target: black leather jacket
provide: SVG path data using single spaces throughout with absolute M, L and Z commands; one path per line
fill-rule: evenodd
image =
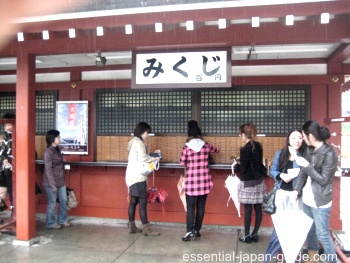
M 317 207 L 322 206 L 328 204 L 332 200 L 333 194 L 333 181 L 334 177 L 337 167 L 338 160 L 338 156 L 333 147 L 325 143 L 321 147 L 315 150 L 313 147 L 309 147 L 306 154 L 306 158 L 310 163 L 307 167 L 303 167 L 298 177 L 298 180 L 294 188 L 294 189 L 298 191 L 300 197 L 302 193 L 302 189 L 304 186 L 309 175 L 311 178 L 311 185 L 314 196 L 315 202 Z

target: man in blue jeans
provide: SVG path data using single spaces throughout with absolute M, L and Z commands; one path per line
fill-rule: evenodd
M 329 218 L 332 205 L 333 189 L 333 179 L 337 168 L 338 156 L 333 147 L 327 144 L 326 140 L 330 138 L 330 133 L 327 127 L 322 127 L 315 121 L 308 121 L 303 125 L 302 132 L 304 141 L 309 146 L 306 153 L 306 159 L 302 157 L 297 157 L 295 162 L 302 167 L 292 195 L 296 198 L 302 195 L 303 207 L 304 213 L 313 219 L 314 222 L 308 234 L 307 238 L 309 259 L 305 262 L 319 262 L 319 259 L 325 262 L 336 263 L 337 257 L 334 245 L 329 228 Z M 318 255 L 318 241 L 322 244 L 324 251 L 324 255 Z

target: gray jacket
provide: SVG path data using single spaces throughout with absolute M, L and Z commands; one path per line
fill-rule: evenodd
M 57 189 L 63 186 L 65 186 L 65 182 L 63 166 L 63 159 L 62 155 L 59 150 L 58 150 L 52 146 L 49 146 L 46 150 L 44 156 L 44 167 L 43 186 L 46 187 L 51 187 L 52 191 L 57 191 Z
M 300 197 L 302 193 L 302 189 L 304 186 L 309 175 L 311 178 L 311 185 L 315 201 L 317 207 L 322 206 L 328 204 L 332 200 L 333 194 L 333 181 L 335 173 L 337 169 L 338 156 L 333 147 L 325 143 L 321 147 L 315 150 L 313 147 L 309 147 L 306 155 L 308 160 L 310 164 L 306 167 L 302 167 L 296 184 L 294 189 L 298 191 Z

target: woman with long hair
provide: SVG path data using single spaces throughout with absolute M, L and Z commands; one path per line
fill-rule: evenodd
M 266 169 L 263 163 L 263 149 L 261 144 L 255 140 L 257 133 L 257 129 L 255 125 L 251 123 L 247 123 L 239 126 L 239 136 L 245 144 L 240 151 L 239 163 L 235 160 L 232 162 L 236 170 L 240 171 L 240 176 L 241 182 L 238 194 L 239 201 L 244 205 L 245 214 L 244 215 L 244 236 L 240 237 L 239 240 L 246 243 L 251 243 L 251 241 L 258 242 L 258 231 L 260 227 L 262 219 L 262 208 L 263 198 L 266 191 L 266 187 L 264 181 L 266 174 Z M 250 234 L 250 227 L 252 215 L 252 210 L 253 206 L 255 211 L 255 225 L 253 230 Z
M 302 209 L 302 204 L 299 202 L 290 202 L 289 196 L 297 181 L 297 174 L 299 173 L 300 167 L 296 162 L 296 156 L 303 156 L 306 146 L 303 140 L 302 131 L 298 128 L 294 128 L 289 131 L 287 135 L 284 147 L 276 152 L 270 170 L 270 174 L 278 185 L 278 189 L 276 193 L 275 201 L 276 209 L 276 213 L 281 211 L 290 209 L 291 205 L 295 209 Z M 270 259 L 276 253 L 282 254 L 282 252 L 275 229 L 274 228 L 266 253 Z M 271 247 L 273 243 L 273 250 Z

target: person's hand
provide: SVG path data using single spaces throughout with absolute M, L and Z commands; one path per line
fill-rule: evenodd
M 157 153 L 161 153 L 161 150 L 158 149 L 153 152 Z
M 233 161 L 232 165 L 235 166 L 236 166 L 237 162 L 236 159 L 233 159 Z
M 282 180 L 287 183 L 288 183 L 293 179 L 286 173 L 282 173 L 279 175 Z
M 297 154 L 297 150 L 291 146 L 288 146 L 288 148 L 289 152 L 294 160 L 298 157 Z
M 127 203 L 130 203 L 130 195 L 127 195 Z
M 289 198 L 292 200 L 296 200 L 298 197 L 298 191 L 294 190 L 294 191 L 289 192 Z
M 160 158 L 159 157 L 155 157 L 155 160 L 159 162 L 160 160 Z
M 298 157 L 294 160 L 296 160 L 296 162 L 299 166 L 306 167 L 310 164 L 309 163 L 305 158 L 301 157 Z

